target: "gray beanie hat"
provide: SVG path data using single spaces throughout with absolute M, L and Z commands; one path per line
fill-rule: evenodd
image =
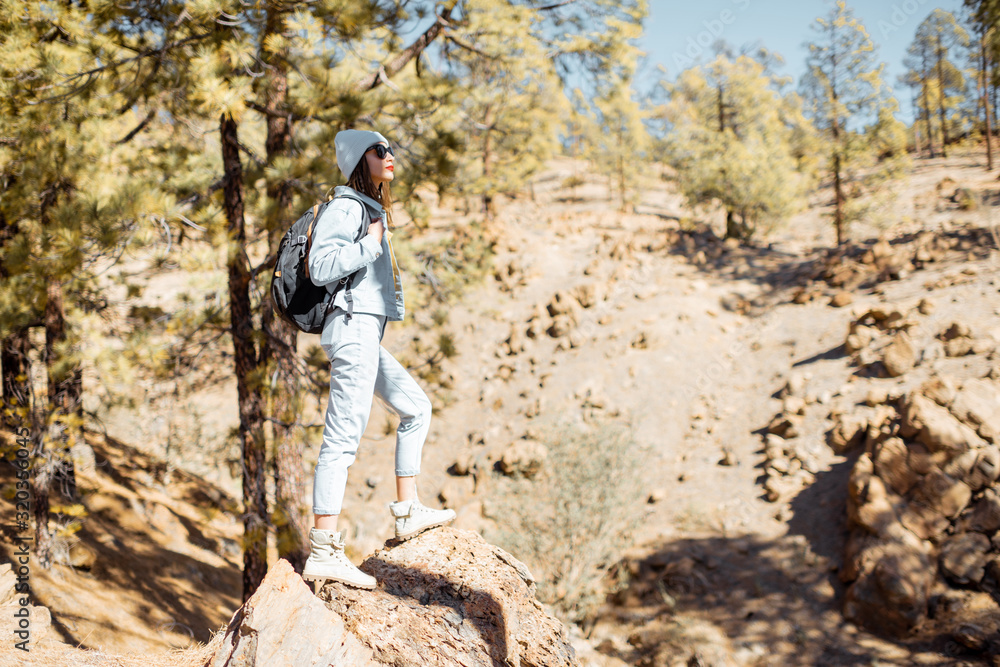
M 388 140 L 378 132 L 372 131 L 348 129 L 338 132 L 335 138 L 335 149 L 338 166 L 346 179 L 349 179 L 367 149 L 376 144 L 382 142 L 388 144 Z

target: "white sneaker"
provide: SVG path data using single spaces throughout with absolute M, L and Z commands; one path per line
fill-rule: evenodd
M 457 516 L 454 510 L 449 509 L 435 510 L 422 505 L 418 499 L 403 501 L 396 501 L 388 505 L 395 519 L 395 534 L 397 539 L 406 540 L 427 529 L 446 524 L 454 520 Z
M 326 580 L 339 582 L 363 589 L 374 589 L 377 582 L 375 578 L 361 571 L 350 562 L 344 551 L 344 537 L 342 532 L 336 532 L 312 528 L 309 535 L 311 550 L 303 570 L 302 578 L 307 581 L 317 581 L 321 587 Z

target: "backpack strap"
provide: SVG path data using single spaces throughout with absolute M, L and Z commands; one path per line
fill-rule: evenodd
M 347 314 L 347 320 L 352 319 L 354 303 L 352 292 L 356 278 L 360 270 L 359 270 L 339 280 L 341 284 L 346 286 L 344 296 L 348 305 Z M 356 201 L 362 206 L 362 224 L 359 230 L 355 243 L 359 242 L 364 236 L 366 227 L 365 223 L 370 217 L 366 206 L 364 202 L 357 198 L 349 195 L 340 195 Z M 314 206 L 314 219 L 309 228 L 309 237 L 311 240 L 311 233 L 312 227 L 316 220 L 316 212 L 320 205 Z M 326 314 L 329 314 L 335 308 L 334 303 L 334 299 L 330 299 L 327 309 Z M 335 197 L 326 201 L 323 208 L 337 197 Z
M 306 277 L 310 279 L 308 258 L 311 247 L 312 234 L 316 223 L 319 210 L 321 204 L 316 204 L 312 210 L 313 216 L 307 229 L 305 249 L 305 255 L 304 268 Z

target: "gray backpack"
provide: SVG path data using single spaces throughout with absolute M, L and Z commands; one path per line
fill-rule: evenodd
M 311 281 L 308 269 L 308 257 L 315 225 L 334 198 L 309 208 L 293 225 L 280 241 L 272 277 L 270 293 L 273 310 L 285 321 L 302 332 L 316 334 L 321 333 L 326 316 L 333 308 L 334 296 L 344 289 L 349 308 L 349 316 L 353 315 L 353 303 L 350 292 L 359 270 L 337 281 L 332 291 L 328 286 L 318 286 Z M 362 223 L 354 242 L 360 241 L 366 233 L 367 223 L 370 217 L 368 208 L 362 200 L 346 193 L 339 197 L 347 197 L 362 203 Z

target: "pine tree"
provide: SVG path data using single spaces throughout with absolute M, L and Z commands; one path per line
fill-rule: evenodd
M 980 91 L 979 98 L 980 105 L 983 110 L 987 157 L 987 170 L 993 170 L 992 133 L 997 120 L 994 108 L 991 112 L 991 100 L 990 89 L 992 85 L 995 99 L 997 81 L 996 72 L 1000 54 L 1000 32 L 995 28 L 1000 21 L 1000 3 L 996 0 L 965 0 L 965 5 L 970 11 L 970 19 L 978 33 L 978 50 L 978 68 L 977 85 Z
M 907 70 L 901 78 L 901 82 L 909 86 L 914 90 L 915 128 L 921 119 L 925 124 L 925 133 L 928 149 L 928 157 L 934 158 L 934 131 L 932 123 L 933 116 L 932 97 L 936 97 L 936 93 L 932 96 L 931 89 L 934 85 L 934 79 L 932 75 L 932 48 L 928 40 L 916 40 L 908 47 L 907 56 L 904 60 Z
M 646 8 L 644 3 L 632 12 L 632 21 L 618 23 L 618 40 L 606 44 L 608 59 L 599 70 L 602 74 L 593 84 L 595 92 L 590 109 L 595 122 L 590 125 L 591 132 L 587 142 L 587 156 L 598 171 L 608 177 L 612 194 L 617 192 L 621 211 L 626 211 L 634 207 L 636 200 L 635 190 L 639 176 L 651 162 L 651 139 L 644 123 L 646 115 L 634 89 L 634 79 L 641 53 L 635 43 L 641 33 Z
M 886 147 L 878 143 L 872 133 L 864 132 L 861 126 L 867 121 L 877 128 L 885 125 L 886 110 L 893 110 L 897 104 L 883 82 L 884 63 L 877 63 L 875 46 L 866 29 L 843 0 L 839 0 L 828 16 L 818 18 L 814 27 L 818 35 L 817 40 L 808 44 L 807 70 L 801 85 L 807 115 L 824 137 L 829 147 L 828 169 L 832 180 L 835 201 L 834 222 L 838 246 L 846 241 L 846 226 L 858 210 L 848 201 L 862 195 L 860 170 L 879 165 L 883 174 L 891 174 L 898 166 L 898 161 L 879 162 L 879 153 L 886 152 Z M 899 150 L 893 147 L 892 154 L 899 154 Z
M 461 31 L 443 45 L 443 56 L 447 59 L 449 76 L 461 83 L 456 95 L 460 102 L 459 117 L 466 130 L 466 156 L 470 168 L 462 176 L 462 191 L 481 198 L 486 219 L 491 219 L 495 213 L 494 196 L 499 193 L 513 193 L 520 189 L 556 149 L 556 122 L 567 110 L 566 98 L 557 92 L 561 86 L 552 64 L 532 30 L 532 25 L 539 19 L 529 7 L 513 6 L 504 11 L 496 11 L 496 3 L 491 0 L 473 0 L 464 6 L 466 19 Z
M 136 232 L 163 208 L 136 165 L 138 156 L 122 138 L 133 115 L 120 92 L 73 73 L 90 71 L 93 13 L 74 3 L 7 2 L 0 14 L 0 62 L 3 111 L 0 115 L 3 235 L 0 262 L 4 279 L 0 296 L 0 336 L 3 340 L 4 396 L 10 418 L 29 419 L 35 440 L 32 483 L 38 560 L 46 567 L 50 562 L 50 494 L 54 487 L 68 503 L 76 502 L 76 484 L 71 449 L 82 437 L 85 345 L 80 325 L 92 312 L 99 316 L 107 304 L 97 280 L 98 267 L 113 263 L 124 247 L 136 241 Z M 42 402 L 30 382 L 28 329 L 43 326 L 46 340 L 40 356 L 46 367 L 47 391 Z
M 785 81 L 767 73 L 764 64 L 746 55 L 733 59 L 720 55 L 711 63 L 683 71 L 674 84 L 665 84 L 670 98 L 662 112 L 668 124 L 667 143 L 668 161 L 676 171 L 679 188 L 693 207 L 713 200 L 722 204 L 727 216 L 726 236 L 748 241 L 762 226 L 766 228 L 791 214 L 802 200 L 809 178 L 799 170 L 798 156 L 809 152 L 810 127 L 802 115 L 801 102 L 795 93 L 781 95 L 778 91 Z
M 920 52 L 921 71 L 913 73 L 921 82 L 924 93 L 925 111 L 929 119 L 933 109 L 938 115 L 941 144 L 941 155 L 946 157 L 949 138 L 949 125 L 948 112 L 954 109 L 964 100 L 966 83 L 964 71 L 957 63 L 966 56 L 964 52 L 969 46 L 969 35 L 958 22 L 953 14 L 941 9 L 935 9 L 918 27 L 915 38 L 908 51 L 911 55 Z M 929 81 L 932 77 L 935 84 L 933 98 L 929 93 Z

